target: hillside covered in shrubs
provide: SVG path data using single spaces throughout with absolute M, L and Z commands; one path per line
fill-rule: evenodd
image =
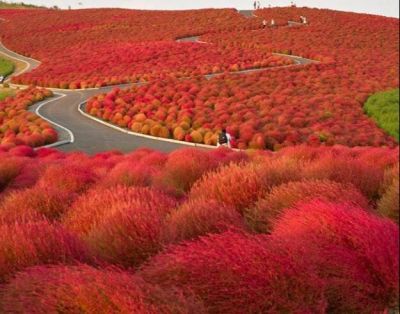
M 209 152 L 187 148 L 169 154 L 143 149 L 124 155 L 117 152 L 107 152 L 90 157 L 82 153 L 65 154 L 55 150 L 43 149 L 35 151 L 24 145 L 0 152 L 0 313 L 82 312 L 89 313 L 286 313 L 380 313 L 398 306 L 399 283 L 398 278 L 399 263 L 398 148 L 320 148 L 300 147 L 284 149 L 277 153 L 257 152 L 234 152 L 223 148 Z

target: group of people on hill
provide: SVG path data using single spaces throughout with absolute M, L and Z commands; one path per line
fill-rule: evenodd
M 270 24 L 265 18 L 262 23 L 263 28 L 265 29 L 268 25 L 273 28 L 276 26 L 276 23 L 274 19 L 271 19 Z M 307 23 L 307 18 L 303 16 L 300 16 L 300 22 L 303 24 L 307 24 L 308 22 Z
M 253 4 L 254 10 L 261 9 L 261 2 L 259 1 L 254 1 Z M 291 1 L 291 7 L 296 7 L 296 6 L 295 2 Z M 268 7 L 271 8 L 271 4 L 269 4 Z
M 261 2 L 259 1 L 254 1 L 253 5 L 254 9 L 254 10 L 261 9 Z
M 271 19 L 270 23 L 270 27 L 275 27 L 276 25 L 275 20 L 273 19 Z M 265 18 L 262 23 L 263 24 L 263 28 L 266 28 L 268 26 L 268 22 Z

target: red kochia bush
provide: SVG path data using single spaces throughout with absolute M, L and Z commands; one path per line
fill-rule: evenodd
M 101 184 L 104 186 L 108 187 L 119 185 L 127 186 L 128 187 L 132 186 L 143 187 L 151 185 L 152 172 L 152 168 L 138 163 L 127 161 L 123 161 L 125 162 L 118 163 L 107 175 L 102 181 Z
M 188 240 L 211 233 L 221 233 L 232 228 L 245 229 L 244 220 L 234 207 L 222 204 L 214 200 L 200 199 L 186 202 L 176 209 L 171 215 L 166 223 L 165 234 L 165 240 L 168 242 L 179 242 L 183 240 Z
M 163 313 L 167 314 L 174 313 L 205 313 L 200 301 L 184 297 L 178 290 L 165 291 L 146 283 L 141 279 L 129 273 L 116 269 L 100 270 L 84 265 L 76 266 L 45 266 L 33 267 L 17 275 L 12 281 L 2 288 L 2 297 L 0 301 L 0 312 L 13 313 L 87 313 L 95 314 L 102 313 L 139 313 L 148 314 Z
M 216 162 L 208 152 L 202 150 L 191 148 L 185 148 L 173 152 L 169 154 L 168 159 L 163 170 L 159 175 L 155 183 L 156 185 L 161 187 L 165 190 L 173 192 L 174 194 L 181 195 L 189 191 L 191 187 L 203 174 L 217 166 Z
M 343 183 L 351 183 L 362 192 L 366 196 L 371 200 L 376 200 L 379 194 L 380 187 L 384 178 L 384 169 L 374 164 L 366 163 L 356 159 L 345 156 L 336 156 L 333 154 L 329 154 L 312 163 L 304 172 L 304 176 L 307 178 L 320 179 L 327 179 Z
M 65 225 L 71 230 L 76 233 L 86 242 L 93 253 L 107 261 L 125 266 L 137 266 L 150 256 L 156 253 L 161 247 L 161 231 L 166 215 L 176 206 L 175 200 L 157 191 L 146 188 L 137 188 L 115 187 L 110 189 L 99 188 L 91 191 L 76 201 L 65 219 Z
M 46 221 L 35 223 L 4 225 L 0 225 L 0 282 L 4 281 L 12 276 L 16 272 L 30 266 L 45 264 L 68 263 L 72 263 L 75 261 L 85 261 L 89 258 L 85 249 L 77 239 L 58 225 L 52 225 Z
M 276 241 L 282 241 L 294 258 L 298 258 L 314 266 L 327 285 L 327 295 L 330 313 L 369 313 L 382 312 L 389 307 L 398 308 L 399 282 L 399 227 L 390 221 L 380 218 L 352 205 L 340 205 L 315 201 L 287 211 L 275 225 L 272 236 Z
M 189 198 L 193 199 L 202 198 L 214 199 L 223 204 L 235 207 L 241 214 L 245 208 L 247 208 L 253 204 L 273 186 L 279 184 L 290 181 L 300 179 L 301 175 L 302 163 L 295 160 L 290 160 L 283 158 L 279 160 L 267 160 L 261 156 L 260 162 L 256 162 L 236 164 L 231 164 L 211 173 L 206 174 L 203 178 L 196 182 L 190 192 Z
M 307 202 L 316 199 L 338 203 L 351 203 L 366 209 L 369 207 L 368 200 L 355 188 L 351 185 L 347 184 L 343 184 L 327 180 L 306 180 L 304 181 L 292 182 L 274 187 L 267 195 L 259 200 L 254 206 L 249 208 L 246 212 L 246 218 L 255 231 L 267 233 L 271 230 L 271 222 L 281 216 L 284 211 L 300 202 Z
M 56 187 L 63 191 L 72 193 L 76 192 L 77 193 L 84 192 L 92 184 L 96 181 L 96 177 L 88 168 L 82 167 L 77 166 L 71 163 L 63 162 L 65 163 L 54 164 L 50 165 L 44 172 L 40 178 L 37 184 L 41 187 L 46 187 L 51 186 Z M 83 159 L 88 159 L 85 155 Z
M 7 186 L 11 181 L 17 177 L 21 170 L 23 166 L 23 164 L 22 160 L 13 158 L 2 157 L 0 160 L 0 192 L 7 187 Z
M 6 196 L 4 200 L 0 205 L 0 222 L 24 221 L 25 219 L 36 220 L 40 220 L 45 217 L 51 220 L 59 219 L 69 208 L 76 196 L 76 193 L 69 193 L 54 187 L 50 186 L 44 188 L 36 187 L 19 191 L 13 192 Z
M 253 236 L 229 232 L 202 238 L 200 240 L 173 247 L 168 251 L 153 258 L 139 273 L 150 283 L 159 284 L 165 289 L 176 286 L 186 291 L 191 290 L 203 300 L 208 313 L 325 313 L 325 303 L 321 283 L 308 270 L 306 266 L 292 259 L 288 253 L 281 250 L 273 245 L 266 236 Z
M 191 199 L 195 199 L 204 198 L 213 199 L 222 204 L 235 207 L 241 214 L 242 209 L 256 201 L 268 187 L 265 177 L 262 176 L 261 166 L 251 163 L 247 164 L 232 164 L 222 168 L 214 172 L 206 174 L 202 179 L 196 182 L 190 192 L 189 197 Z

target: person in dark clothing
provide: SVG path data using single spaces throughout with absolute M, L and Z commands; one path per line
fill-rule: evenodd
M 217 145 L 218 147 L 223 146 L 230 148 L 231 148 L 231 144 L 232 138 L 230 134 L 228 133 L 227 133 L 226 129 L 223 129 L 219 136 L 218 145 Z

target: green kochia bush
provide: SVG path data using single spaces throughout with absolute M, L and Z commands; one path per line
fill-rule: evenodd
M 379 126 L 386 131 L 391 135 L 399 142 L 399 88 L 391 91 L 386 92 L 378 93 L 370 97 L 366 103 L 364 107 L 365 112 L 376 121 Z

